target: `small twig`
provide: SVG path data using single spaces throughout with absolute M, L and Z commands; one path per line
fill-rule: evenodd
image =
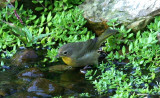
M 39 0 L 37 0 L 37 3 L 38 1 L 45 10 L 45 6 L 40 3 Z
M 14 9 L 14 13 L 18 20 L 19 20 L 21 24 L 24 24 L 22 20 L 18 14 L 15 8 L 9 1 L 9 0 L 6 1 L 10 4 L 11 4 Z
M 22 24 L 24 24 L 22 20 L 18 14 L 17 13 L 15 9 L 14 11 L 15 15 L 17 18 L 21 23 Z
M 49 23 L 50 22 L 47 22 L 43 23 L 43 25 L 42 26 Z M 35 26 L 37 27 L 41 27 L 41 25 L 37 25 L 39 26 Z

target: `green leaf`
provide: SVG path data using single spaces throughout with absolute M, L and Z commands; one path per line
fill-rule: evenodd
M 153 39 L 151 34 L 149 34 L 148 43 L 151 43 Z
M 35 9 L 36 11 L 40 11 L 43 10 L 43 7 L 36 7 Z
M 40 28 L 39 29 L 39 33 L 37 34 L 41 34 L 44 30 L 44 27 Z
M 129 47 L 129 51 L 131 51 L 133 48 L 133 43 L 130 43 Z
M 52 24 L 52 22 L 49 22 L 48 24 L 49 28 Z
M 144 63 L 144 60 L 142 58 L 139 63 L 142 64 Z
M 2 14 L 0 12 L 0 19 L 2 19 Z M 0 22 L 1 22 L 1 21 L 0 20 Z
M 28 42 L 27 44 L 26 42 L 26 47 L 31 47 L 32 45 L 32 43 Z
M 44 15 L 44 13 L 41 17 L 41 25 L 43 25 L 43 24 L 46 19 Z
M 116 53 L 115 58 L 118 59 L 119 59 L 119 54 L 116 50 Z
M 37 16 L 36 15 L 32 15 L 34 16 L 30 17 L 30 20 L 32 20 L 36 19 Z
M 34 0 L 31 1 L 35 4 L 39 3 L 38 2 L 37 0 L 32 1 Z
M 38 3 L 43 3 L 43 0 L 37 0 L 40 2 Z
M 156 73 L 152 73 L 152 80 L 154 80 L 156 75 L 154 74 Z
M 20 45 L 20 41 L 21 40 L 17 39 L 17 44 L 20 48 L 21 43 Z
M 49 28 L 47 26 L 45 29 L 46 34 L 48 31 L 49 33 Z
M 63 2 L 67 2 L 69 0 L 63 0 Z
M 15 10 L 18 6 L 18 1 L 16 0 L 15 3 Z
M 39 39 L 43 39 L 41 38 L 46 37 L 52 34 L 53 33 L 48 33 L 46 34 L 41 34 L 34 39 L 34 41 L 37 41 Z
M 51 5 L 47 8 L 50 10 L 54 9 L 53 8 L 53 6 Z
M 22 29 L 26 32 L 26 36 L 28 40 L 28 42 L 32 42 L 32 38 L 33 40 L 32 35 L 32 34 L 28 28 L 26 27 L 25 27 Z
M 23 10 L 23 6 L 22 4 L 19 10 L 21 10 L 19 11 Z
M 5 18 L 5 20 L 8 21 L 8 15 L 6 13 Z
M 1 66 L 4 66 L 5 65 L 3 61 L 1 61 Z
M 127 38 L 131 38 L 133 35 L 133 33 L 129 34 Z
M 47 17 L 47 22 L 48 22 L 52 19 L 51 12 L 52 11 L 50 11 Z
M 39 23 L 40 19 L 39 18 L 33 22 L 35 23 L 33 24 L 37 25 Z
M 21 36 L 25 36 L 25 32 L 18 26 L 14 24 L 6 22 L 4 22 L 10 26 L 8 27 L 11 27 L 15 33 L 21 35 Z M 17 34 L 16 36 L 18 36 Z
M 126 33 L 128 33 L 132 30 L 130 29 L 126 31 L 128 32 Z
M 124 56 L 125 55 L 126 49 L 124 45 L 122 48 L 122 52 Z
M 45 8 L 44 11 L 45 12 L 48 14 L 48 11 L 47 13 L 48 9 L 49 8 Z
M 46 0 L 45 2 L 45 6 L 48 6 L 49 2 Z
M 136 36 L 136 38 L 139 38 L 141 32 L 139 30 Z

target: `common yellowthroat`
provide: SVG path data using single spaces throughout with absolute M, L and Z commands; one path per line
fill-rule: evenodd
M 97 50 L 98 50 L 102 43 L 103 42 L 104 42 L 106 38 L 116 33 L 118 31 L 116 30 L 108 29 L 98 37 L 94 38 L 95 39 L 90 39 L 86 41 L 82 42 L 69 43 L 64 45 L 59 49 L 58 54 L 59 57 L 62 57 L 62 60 L 68 65 L 74 67 L 80 67 L 88 65 L 93 65 L 98 64 L 98 58 L 100 55 Z

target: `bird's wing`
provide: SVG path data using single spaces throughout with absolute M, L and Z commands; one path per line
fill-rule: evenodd
M 91 39 L 85 42 L 79 42 L 79 44 L 76 45 L 79 45 L 79 47 L 80 49 L 76 49 L 80 51 L 77 51 L 77 57 L 76 57 L 77 59 L 84 56 L 86 54 L 90 52 L 97 50 L 97 47 L 95 46 L 97 41 L 97 38 L 94 39 Z M 77 47 L 78 47 L 78 46 Z

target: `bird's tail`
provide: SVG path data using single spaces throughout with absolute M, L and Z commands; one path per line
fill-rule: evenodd
M 101 44 L 105 41 L 105 39 L 119 31 L 112 29 L 108 28 L 106 31 L 99 36 L 96 44 L 98 45 L 95 45 L 99 47 L 97 48 L 99 48 Z

